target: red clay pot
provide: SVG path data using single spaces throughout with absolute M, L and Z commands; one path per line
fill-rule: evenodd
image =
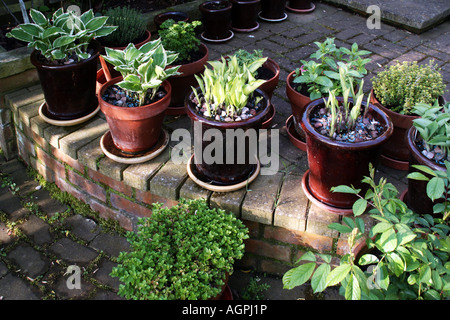
M 376 166 L 382 146 L 392 134 L 393 126 L 388 116 L 376 106 L 370 104 L 368 112 L 384 126 L 387 128 L 383 134 L 373 140 L 356 143 L 348 143 L 333 140 L 317 132 L 310 123 L 310 117 L 313 110 L 324 106 L 324 99 L 320 98 L 309 103 L 302 117 L 302 126 L 307 136 L 307 149 L 309 169 L 310 169 L 309 178 L 308 189 L 318 200 L 327 205 L 337 208 L 351 208 L 353 204 L 357 199 L 356 195 L 343 193 L 334 193 L 330 191 L 331 187 L 342 185 L 351 185 L 364 190 L 367 188 L 361 181 L 363 177 L 369 175 L 369 162 Z M 341 96 L 337 98 L 340 101 L 344 100 Z
M 216 163 L 208 164 L 204 161 L 195 164 L 196 169 L 201 176 L 208 181 L 214 184 L 224 186 L 239 183 L 248 179 L 255 167 L 254 162 L 252 164 L 249 160 L 250 147 L 248 139 L 246 139 L 245 148 L 245 163 L 239 164 L 237 160 L 237 155 L 243 151 L 238 149 L 237 142 L 234 143 L 234 160 L 232 164 L 226 163 L 227 154 L 226 145 L 226 129 L 243 129 L 245 131 L 251 129 L 258 130 L 262 128 L 262 125 L 269 111 L 269 100 L 266 94 L 259 89 L 256 89 L 256 93 L 262 97 L 265 104 L 263 110 L 253 117 L 248 119 L 235 122 L 223 122 L 215 121 L 205 118 L 197 113 L 194 103 L 190 100 L 194 97 L 193 93 L 186 97 L 186 113 L 191 119 L 193 128 L 195 128 L 195 122 L 201 122 L 203 131 L 195 133 L 195 137 L 201 140 L 199 144 L 202 148 L 195 148 L 196 143 L 194 143 L 194 154 L 198 152 L 202 153 L 212 142 L 202 139 L 206 130 L 211 129 L 216 129 L 222 134 L 223 148 L 223 156 L 222 163 Z
M 168 81 L 170 82 L 172 89 L 172 96 L 170 105 L 165 114 L 172 115 L 177 115 L 185 113 L 184 105 L 184 101 L 186 97 L 191 91 L 191 87 L 195 87 L 198 85 L 195 78 L 195 74 L 199 74 L 203 72 L 207 61 L 209 56 L 209 51 L 206 45 L 202 43 L 199 50 L 203 54 L 202 58 L 198 60 L 188 64 L 181 65 L 178 71 L 183 74 L 169 77 Z
M 286 94 L 291 104 L 291 106 L 293 117 L 294 126 L 295 130 L 301 139 L 305 140 L 305 134 L 302 128 L 301 124 L 301 120 L 303 116 L 304 111 L 306 107 L 311 101 L 309 97 L 302 94 L 297 91 L 293 86 L 293 82 L 295 71 L 292 71 L 288 76 L 286 82 Z
M 433 202 L 427 195 L 426 191 L 427 181 L 408 179 L 408 189 L 404 200 L 408 207 L 418 214 L 433 214 L 433 205 L 441 201 Z M 416 139 L 417 131 L 415 127 L 411 127 L 407 132 L 406 137 L 407 143 L 407 147 L 410 152 L 409 165 L 409 173 L 415 172 L 419 172 L 431 179 L 432 177 L 429 175 L 412 167 L 414 165 L 423 165 L 435 170 L 446 171 L 445 167 L 438 164 L 434 161 L 427 158 L 418 150 L 415 143 Z
M 249 32 L 259 29 L 259 24 L 257 21 L 257 15 L 258 13 L 260 0 L 230 0 L 232 4 L 232 22 L 231 27 L 234 31 L 243 32 Z
M 183 22 L 188 22 L 189 18 L 188 14 L 184 12 L 173 11 L 169 11 L 169 12 L 160 13 L 154 17 L 154 22 L 156 26 L 157 30 L 159 30 L 162 23 L 164 23 L 166 20 L 171 19 L 175 21 L 176 22 L 185 21 Z
M 108 103 L 101 98 L 106 88 L 122 80 L 122 77 L 118 77 L 105 83 L 101 88 L 98 96 L 98 100 L 102 111 L 105 115 L 111 134 L 114 143 L 117 148 L 125 152 L 132 153 L 137 153 L 144 152 L 152 148 L 157 142 L 160 136 L 165 112 L 170 103 L 171 92 L 171 88 L 170 84 L 167 80 L 163 82 L 162 86 L 166 93 L 165 97 L 154 103 L 147 105 L 132 108 L 115 106 Z
M 231 35 L 231 17 L 232 5 L 229 1 L 225 0 L 218 0 L 214 1 L 208 1 L 204 2 L 199 5 L 199 9 L 201 13 L 202 19 L 203 28 L 204 28 L 203 38 L 213 40 L 221 40 L 228 39 Z
M 47 111 L 51 119 L 60 120 L 73 120 L 84 116 L 94 111 L 98 105 L 96 94 L 96 83 L 97 61 L 101 47 L 94 40 L 90 46 L 95 50 L 91 57 L 78 63 L 66 65 L 46 65 L 40 62 L 38 56 L 41 54 L 35 50 L 31 53 L 30 58 L 31 63 L 36 67 L 47 106 Z
M 269 99 L 271 99 L 273 94 L 273 92 L 277 86 L 279 81 L 280 69 L 279 65 L 272 59 L 267 57 L 267 61 L 263 64 L 263 67 L 268 69 L 272 71 L 275 75 L 270 79 L 268 80 L 259 87 L 259 89 L 263 90 L 268 96 Z
M 283 19 L 285 16 L 285 12 L 286 0 L 261 0 L 261 10 L 260 17 L 264 19 L 271 20 L 276 20 Z

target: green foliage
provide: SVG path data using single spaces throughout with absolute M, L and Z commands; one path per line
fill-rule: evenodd
M 13 37 L 22 41 L 29 42 L 28 46 L 37 50 L 47 59 L 51 61 L 60 60 L 68 60 L 74 53 L 81 59 L 86 59 L 91 56 L 87 51 L 89 43 L 95 38 L 106 36 L 116 30 L 117 26 L 105 26 L 109 17 L 103 16 L 95 17 L 92 9 L 78 16 L 71 11 L 64 13 L 63 9 L 59 9 L 53 13 L 51 19 L 47 19 L 43 13 L 31 8 L 30 15 L 34 23 L 25 23 L 20 25 L 7 34 L 7 37 Z
M 255 49 L 252 53 L 244 49 L 238 49 L 234 54 L 238 61 L 239 65 L 241 65 L 241 66 L 250 64 L 255 61 L 259 59 L 263 58 L 263 50 L 257 50 Z
M 365 50 L 359 50 L 358 45 L 354 42 L 350 50 L 344 47 L 337 48 L 334 42 L 334 38 L 328 38 L 323 42 L 314 42 L 319 50 L 310 55 L 310 59 L 315 59 L 310 61 L 301 60 L 302 66 L 296 70 L 293 82 L 297 84 L 303 84 L 307 86 L 310 99 L 313 100 L 320 98 L 329 93 L 329 91 L 336 90 L 336 95 L 339 96 L 344 92 L 340 86 L 340 79 L 339 70 L 342 65 L 347 65 L 347 74 L 355 79 L 353 81 L 356 86 L 367 72 L 365 65 L 372 60 L 367 58 L 363 59 L 362 57 L 371 53 Z
M 170 76 L 180 74 L 177 72 L 180 66 L 166 68 L 177 59 L 177 54 L 173 52 L 165 50 L 160 39 L 148 42 L 138 49 L 131 43 L 123 50 L 116 50 L 105 47 L 106 56 L 102 56 L 105 60 L 113 65 L 115 70 L 119 71 L 124 79 L 116 85 L 130 93 L 136 93 L 139 101 L 139 105 L 144 105 L 145 101 L 147 97 L 154 98 L 161 84 Z
M 418 103 L 433 104 L 438 97 L 444 93 L 445 89 L 442 76 L 436 64 L 432 60 L 427 64 L 419 65 L 416 61 L 412 62 L 406 61 L 402 63 L 398 62 L 379 73 L 372 79 L 372 83 L 375 96 L 381 104 L 395 112 L 408 115 L 412 113 L 412 108 Z
M 104 14 L 109 17 L 107 25 L 113 25 L 118 26 L 117 30 L 113 33 L 103 38 L 101 43 L 105 43 L 107 46 L 116 47 L 122 47 L 126 46 L 130 43 L 134 43 L 138 39 L 143 36 L 147 28 L 147 21 L 144 15 L 139 11 L 130 7 L 115 7 L 107 10 Z
M 205 200 L 189 200 L 181 199 L 178 205 L 168 208 L 163 208 L 161 204 L 154 204 L 152 218 L 140 218 L 137 233 L 129 232 L 127 238 L 131 246 L 129 251 L 120 253 L 117 267 L 113 268 L 111 275 L 119 278 L 122 283 L 119 289 L 119 294 L 128 299 L 191 300 L 212 298 L 219 294 L 225 278 L 226 273 L 232 274 L 234 261 L 241 258 L 244 253 L 244 239 L 248 238 L 248 230 L 241 221 L 231 214 L 219 209 L 209 209 Z
M 195 28 L 201 25 L 201 21 L 194 21 L 190 23 L 185 21 L 176 22 L 172 19 L 168 19 L 161 24 L 161 28 L 158 32 L 164 47 L 179 54 L 177 61 L 191 61 L 191 53 L 198 51 L 201 43 L 199 39 L 196 36 Z
M 198 102 L 203 101 L 207 109 L 206 116 L 213 116 L 222 110 L 226 110 L 226 114 L 232 118 L 235 114 L 240 114 L 241 110 L 247 105 L 249 98 L 253 93 L 266 80 L 260 80 L 255 78 L 256 71 L 263 65 L 267 58 L 261 58 L 249 64 L 239 65 L 236 56 L 231 56 L 227 61 L 223 56 L 220 61 L 211 61 L 207 62 L 212 66 L 212 69 L 206 67 L 201 76 L 195 75 L 202 94 L 202 101 L 195 88 L 192 88 Z
M 359 195 L 360 190 L 346 186 L 337 186 L 333 191 L 357 194 L 364 205 L 369 204 L 372 208 L 369 212 L 377 223 L 369 230 L 369 237 L 366 241 L 369 249 L 377 249 L 378 255 L 373 250 L 356 257 L 355 247 L 363 236 L 365 228 L 364 221 L 358 215 L 354 219 L 344 216 L 342 224 L 333 223 L 328 227 L 346 235 L 350 252 L 341 258 L 340 265 L 334 268 L 331 267 L 331 255 L 317 255 L 324 261 L 319 265 L 315 254 L 309 252 L 303 255 L 299 261 L 308 261 L 288 271 L 283 278 L 284 287 L 290 289 L 310 281 L 314 292 L 321 292 L 330 286 L 340 285 L 340 293 L 348 300 L 371 299 L 448 299 L 450 295 L 450 279 L 449 258 L 450 248 L 449 227 L 445 219 L 435 219 L 429 214 L 420 216 L 411 211 L 404 203 L 397 198 L 398 192 L 395 187 L 382 177 L 377 185 L 374 180 L 375 171 L 371 166 L 370 175 L 362 180 L 371 187 L 364 196 Z M 355 216 L 365 211 L 360 210 Z
M 268 283 L 264 283 L 260 282 L 261 280 L 262 279 L 257 276 L 251 278 L 248 285 L 246 289 L 242 294 L 242 298 L 245 300 L 262 300 L 264 297 L 264 292 L 269 289 L 270 289 L 270 285 Z

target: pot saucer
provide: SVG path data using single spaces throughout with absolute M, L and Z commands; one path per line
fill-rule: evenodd
M 154 158 L 161 154 L 167 146 L 169 142 L 169 135 L 166 130 L 162 129 L 161 134 L 156 144 L 150 150 L 137 154 L 132 154 L 124 152 L 116 147 L 112 139 L 111 131 L 110 133 L 109 129 L 102 137 L 100 143 L 101 148 L 104 154 L 109 158 L 117 162 L 127 164 L 136 164 L 145 162 Z
M 293 115 L 292 115 L 287 119 L 286 124 L 286 130 L 288 134 L 290 140 L 293 145 L 299 149 L 306 152 L 307 149 L 305 140 L 304 142 L 296 131 L 294 127 L 293 119 Z
M 295 13 L 309 13 L 315 10 L 315 4 L 311 2 L 311 8 L 307 9 L 298 9 L 292 8 L 287 5 L 286 4 L 286 9 Z
M 384 166 L 398 170 L 405 171 L 407 171 L 409 168 L 409 161 L 403 161 L 394 159 L 381 154 L 381 158 L 380 161 Z
M 304 192 L 307 197 L 313 204 L 322 209 L 329 212 L 344 216 L 348 216 L 353 215 L 353 211 L 352 208 L 341 208 L 329 205 L 324 203 L 315 197 L 310 191 L 308 186 L 309 184 L 309 176 L 310 170 L 308 169 L 304 174 L 302 180 L 302 188 Z
M 211 39 L 207 38 L 204 36 L 204 32 L 202 33 L 201 34 L 201 38 L 206 41 L 211 42 L 218 43 L 225 42 L 233 38 L 234 36 L 234 35 L 233 31 L 229 30 L 230 34 L 231 35 L 226 38 L 220 39 Z
M 231 29 L 237 32 L 247 33 L 250 32 L 257 30 L 260 26 L 258 22 L 256 22 L 256 26 L 251 28 L 241 29 L 235 27 L 231 27 Z
M 271 102 L 269 105 L 269 112 L 264 120 L 264 121 L 262 124 L 262 129 L 268 129 L 270 126 L 275 116 L 276 112 L 275 113 L 275 108 Z
M 192 155 L 189 160 L 187 164 L 187 172 L 189 176 L 196 184 L 205 189 L 216 192 L 230 192 L 235 191 L 247 186 L 249 184 L 259 175 L 260 171 L 260 163 L 258 159 L 256 165 L 256 166 L 253 172 L 250 177 L 246 180 L 239 183 L 234 184 L 230 185 L 219 185 L 208 181 L 200 175 L 196 167 L 192 162 L 194 155 Z
M 262 12 L 259 12 L 258 15 L 259 18 L 264 21 L 269 22 L 280 22 L 286 20 L 288 16 L 285 12 L 283 17 L 278 19 L 274 19 L 266 18 L 262 16 L 261 15 Z
M 77 125 L 83 123 L 87 121 L 96 115 L 100 109 L 100 105 L 96 106 L 98 107 L 90 113 L 82 117 L 76 119 L 66 120 L 62 120 L 52 119 L 50 114 L 48 113 L 47 106 L 47 105 L 45 101 L 40 105 L 39 110 L 39 114 L 42 119 L 46 122 L 52 125 L 59 126 L 72 126 Z

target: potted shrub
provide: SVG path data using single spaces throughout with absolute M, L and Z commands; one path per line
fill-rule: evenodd
M 261 10 L 258 14 L 259 18 L 265 21 L 273 22 L 277 22 L 285 20 L 287 17 L 285 10 L 287 0 L 261 0 Z
M 406 135 L 407 131 L 411 127 L 413 119 L 418 118 L 412 111 L 413 106 L 417 103 L 425 103 L 432 104 L 444 93 L 445 87 L 443 83 L 442 76 L 436 66 L 431 60 L 429 64 L 420 65 L 415 62 L 409 62 L 405 62 L 392 65 L 376 75 L 372 80 L 372 104 L 378 104 L 380 108 L 389 115 L 394 124 L 394 133 L 388 143 L 383 147 L 382 156 L 383 163 L 388 166 L 401 170 L 408 170 L 409 151 L 407 146 Z
M 224 42 L 229 40 L 233 38 L 234 34 L 231 30 L 231 14 L 232 6 L 231 2 L 224 0 L 215 0 L 211 1 L 205 1 L 199 5 L 199 9 L 201 13 L 201 17 L 204 30 L 201 34 L 201 38 L 206 41 L 213 42 Z
M 91 9 L 78 17 L 72 12 L 64 13 L 62 9 L 58 9 L 49 20 L 40 12 L 34 9 L 30 9 L 30 15 L 33 23 L 25 23 L 13 29 L 6 35 L 29 43 L 28 46 L 34 49 L 29 58 L 37 70 L 46 102 L 40 107 L 40 113 L 46 121 L 56 124 L 61 123 L 65 125 L 79 123 L 79 119 L 86 119 L 93 115 L 99 110 L 96 95 L 96 82 L 97 61 L 100 47 L 94 39 L 111 34 L 117 27 L 105 25 L 109 17 L 95 17 Z
M 302 119 L 302 125 L 306 135 L 307 149 L 309 170 L 305 173 L 302 183 L 306 195 L 314 202 L 332 212 L 341 212 L 351 209 L 356 199 L 355 195 L 335 193 L 331 191 L 332 187 L 343 184 L 352 185 L 358 188 L 362 187 L 361 179 L 368 174 L 369 163 L 376 165 L 379 157 L 380 147 L 385 143 L 392 133 L 392 123 L 385 113 L 375 106 L 363 102 L 362 83 L 358 92 L 354 92 L 352 78 L 346 78 L 342 67 L 340 72 L 343 97 L 336 97 L 334 91 L 330 91 L 328 98 L 321 98 L 313 101 L 307 106 Z
M 294 127 L 298 145 L 305 151 L 306 147 L 304 143 L 305 139 L 305 135 L 301 127 L 301 119 L 306 106 L 311 101 L 327 95 L 330 90 L 336 90 L 336 96 L 342 95 L 342 89 L 340 86 L 339 70 L 342 65 L 348 72 L 348 76 L 353 77 L 353 82 L 357 87 L 364 75 L 368 74 L 365 65 L 371 60 L 362 57 L 371 53 L 365 50 L 360 50 L 357 44 L 353 43 L 351 49 L 343 47 L 335 47 L 334 38 L 328 38 L 323 42 L 314 42 L 318 48 L 317 51 L 310 55 L 310 61 L 301 60 L 301 67 L 296 69 L 289 74 L 286 81 L 286 93 L 291 105 L 292 111 L 292 126 Z
M 101 54 L 105 53 L 104 47 L 108 47 L 117 50 L 123 50 L 127 47 L 129 43 L 133 43 L 137 49 L 138 48 L 151 40 L 151 34 L 147 27 L 147 20 L 141 12 L 130 7 L 117 7 L 108 9 L 105 13 L 109 18 L 108 23 L 109 24 L 118 26 L 117 31 L 103 38 L 99 41 L 103 47 Z M 102 65 L 102 69 L 98 71 L 97 78 L 97 86 L 98 88 L 104 83 L 120 75 L 120 73 L 114 70 L 112 66 L 105 62 L 100 55 L 100 61 Z
M 172 93 L 171 102 L 166 112 L 169 115 L 176 115 L 185 114 L 184 103 L 184 98 L 191 92 L 191 87 L 197 85 L 194 75 L 203 72 L 208 58 L 209 52 L 207 46 L 200 41 L 196 36 L 195 29 L 201 25 L 201 21 L 194 21 L 190 23 L 182 21 L 177 23 L 173 20 L 169 19 L 161 24 L 161 28 L 158 32 L 160 36 L 163 45 L 166 50 L 174 51 L 178 53 L 178 57 L 173 63 L 180 66 L 179 71 L 180 74 L 169 78 L 172 88 Z
M 162 133 L 162 125 L 165 112 L 170 103 L 171 87 L 166 78 L 177 74 L 178 67 L 165 68 L 176 59 L 177 54 L 164 49 L 160 39 L 148 42 L 138 49 L 133 44 L 129 44 L 125 50 L 117 50 L 106 48 L 106 56 L 102 57 L 123 75 L 107 82 L 101 87 L 98 98 L 102 110 L 108 123 L 112 140 L 117 149 L 127 154 L 140 155 L 152 149 L 158 142 Z
M 444 176 L 449 169 L 445 164 L 445 161 L 450 161 L 450 103 L 440 106 L 436 104 L 433 106 L 423 103 L 418 103 L 411 111 L 420 117 L 413 120 L 413 125 L 407 132 L 407 137 L 408 148 L 410 152 L 409 167 L 409 177 L 416 177 L 416 179 L 408 179 L 408 187 L 404 201 L 413 211 L 423 214 L 428 214 L 433 212 L 434 201 L 438 198 L 433 195 L 427 194 L 427 181 L 431 179 L 436 184 L 434 190 L 444 187 L 439 178 L 433 179 L 434 175 L 430 170 L 443 172 Z M 417 169 L 417 166 L 428 167 L 428 174 L 424 175 Z
M 259 162 L 256 158 L 255 141 L 250 142 L 253 132 L 256 135 L 269 111 L 269 100 L 266 94 L 258 88 L 265 80 L 255 79 L 254 75 L 267 59 L 259 59 L 248 65 L 239 65 L 236 57 L 232 55 L 228 61 L 224 57 L 219 61 L 209 61 L 211 69 L 207 67 L 201 76 L 196 76 L 200 88 L 193 88 L 193 92 L 186 98 L 186 112 L 191 119 L 195 131 L 200 126 L 201 132 L 195 132 L 195 137 L 202 141 L 194 140 L 194 155 L 188 165 L 188 173 L 195 182 L 205 188 L 212 190 L 230 191 L 234 188 L 244 187 L 248 179 L 253 180 L 259 172 Z M 238 132 L 249 134 L 249 138 L 239 139 L 237 143 L 235 138 L 227 138 L 227 134 Z M 204 136 L 213 133 L 217 133 L 215 139 L 210 140 Z M 215 156 L 210 159 L 212 154 L 212 147 L 215 151 Z M 222 141 L 221 145 L 216 148 L 218 141 Z M 209 155 L 205 152 L 209 150 Z
M 187 22 L 189 21 L 189 17 L 187 13 L 183 12 L 175 11 L 167 11 L 169 12 L 164 12 L 156 15 L 154 18 L 154 22 L 156 26 L 158 32 L 161 26 L 165 21 L 170 19 L 175 21 L 176 22 L 180 22 L 182 21 Z
M 310 0 L 289 0 L 287 5 L 286 6 L 287 9 L 295 13 L 307 13 L 311 12 L 315 10 L 315 4 Z
M 239 32 L 251 32 L 256 30 L 259 28 L 259 24 L 257 21 L 257 16 L 260 4 L 260 0 L 229 0 L 232 4 L 232 19 L 231 26 L 232 30 Z
M 348 300 L 441 300 L 448 300 L 450 295 L 448 270 L 446 266 L 449 260 L 449 227 L 445 218 L 433 219 L 430 215 L 420 216 L 409 209 L 398 197 L 398 190 L 383 177 L 378 184 L 374 181 L 375 171 L 372 167 L 369 175 L 363 181 L 370 187 L 369 192 L 364 193 L 353 187 L 345 185 L 336 187 L 335 192 L 347 192 L 357 195 L 360 203 L 354 212 L 356 218 L 344 217 L 344 224 L 332 223 L 329 228 L 336 230 L 347 237 L 349 252 L 341 257 L 339 265 L 332 269 L 330 255 L 324 254 L 315 255 L 311 252 L 304 254 L 299 260 L 302 264 L 288 271 L 282 278 L 285 289 L 291 289 L 310 280 L 314 293 L 321 292 L 328 287 L 340 285 L 338 292 Z M 371 206 L 370 215 L 375 223 L 368 227 L 368 238 L 361 242 L 367 234 L 364 220 L 359 216 L 365 211 L 366 205 Z M 323 262 L 319 267 L 318 258 Z
M 220 209 L 209 209 L 205 199 L 193 200 L 180 199 L 178 204 L 170 208 L 163 208 L 162 204 L 154 203 L 151 218 L 140 218 L 137 232 L 128 232 L 127 238 L 131 246 L 129 251 L 120 253 L 118 259 L 118 265 L 112 269 L 111 276 L 118 277 L 121 282 L 118 294 L 128 299 L 144 300 L 195 300 L 220 299 L 227 284 L 227 277 L 233 273 L 233 265 L 235 261 L 241 259 L 244 254 L 244 240 L 248 238 L 248 230 L 243 223 L 232 214 L 227 213 Z

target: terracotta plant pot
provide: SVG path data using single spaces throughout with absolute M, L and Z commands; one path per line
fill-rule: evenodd
M 291 11 L 293 12 L 300 13 L 307 13 L 312 12 L 315 8 L 315 6 L 313 2 L 309 0 L 289 0 L 287 5 L 286 8 Z
M 257 21 L 257 15 L 258 13 L 260 0 L 230 0 L 232 4 L 232 22 L 231 26 L 232 30 L 239 32 L 251 32 L 259 28 L 259 24 Z
M 209 50 L 205 44 L 201 44 L 200 51 L 204 56 L 200 59 L 188 64 L 181 65 L 178 72 L 182 73 L 181 75 L 173 76 L 168 79 L 171 85 L 172 89 L 172 93 L 171 102 L 169 107 L 166 112 L 166 114 L 171 115 L 176 115 L 185 114 L 184 103 L 185 97 L 192 91 L 191 87 L 195 87 L 198 85 L 194 75 L 197 74 L 197 75 L 203 72 L 207 61 L 209 56 Z
M 95 51 L 89 58 L 78 63 L 65 65 L 44 65 L 39 59 L 39 52 L 35 50 L 31 53 L 30 60 L 37 70 L 47 107 L 46 113 L 49 118 L 56 120 L 71 120 L 80 118 L 91 113 L 97 108 L 98 104 L 96 93 L 96 80 L 97 65 L 100 48 L 97 42 L 93 42 L 91 46 Z
M 408 179 L 408 188 L 404 200 L 410 209 L 419 214 L 433 214 L 433 206 L 440 201 L 433 202 L 426 194 L 427 181 Z M 437 164 L 436 162 L 427 158 L 420 152 L 415 143 L 417 131 L 415 127 L 411 127 L 407 132 L 406 137 L 407 143 L 407 147 L 410 152 L 409 167 L 409 173 L 415 172 L 419 172 L 431 179 L 432 177 L 412 167 L 414 165 L 423 165 L 435 170 L 446 171 L 445 166 Z
M 133 108 L 115 106 L 108 103 L 101 98 L 107 87 L 111 86 L 122 80 L 121 76 L 105 83 L 101 88 L 98 96 L 98 100 L 102 111 L 105 115 L 111 134 L 115 146 L 123 152 L 136 154 L 144 152 L 152 148 L 157 142 L 160 136 L 165 112 L 170 103 L 171 91 L 171 87 L 169 81 L 164 81 L 162 86 L 166 93 L 164 97 L 158 101 L 149 105 L 146 105 Z
M 200 4 L 199 7 L 201 14 L 204 31 L 201 36 L 204 40 L 214 42 L 220 42 L 228 40 L 232 38 L 233 34 L 231 30 L 231 17 L 232 5 L 229 1 L 225 0 L 218 0 L 214 1 L 207 1 Z
M 166 20 L 171 19 L 175 21 L 175 22 L 179 22 L 182 21 L 187 22 L 189 21 L 189 17 L 187 13 L 183 12 L 174 11 L 170 11 L 168 12 L 160 13 L 154 17 L 154 22 L 156 26 L 156 29 L 159 30 L 162 23 L 164 23 Z
M 216 129 L 221 133 L 223 144 L 222 163 L 215 163 L 209 164 L 204 161 L 200 163 L 193 163 L 198 173 L 204 180 L 216 185 L 221 186 L 233 185 L 247 180 L 254 170 L 256 165 L 249 160 L 249 156 L 250 150 L 249 139 L 245 139 L 244 150 L 238 148 L 237 142 L 234 143 L 234 156 L 233 163 L 227 163 L 226 132 L 227 128 L 232 130 L 241 129 L 245 131 L 251 129 L 257 130 L 261 129 L 264 120 L 269 110 L 269 100 L 266 94 L 258 88 L 255 93 L 262 96 L 265 104 L 263 110 L 253 117 L 248 119 L 235 122 L 221 122 L 208 119 L 197 113 L 196 107 L 192 101 L 191 101 L 195 94 L 191 93 L 186 99 L 186 111 L 192 122 L 192 127 L 196 129 L 195 122 L 201 123 L 201 132 L 195 132 L 196 139 L 202 139 L 198 143 L 198 147 L 196 148 L 197 143 L 194 142 L 194 154 L 199 153 L 203 154 L 204 151 L 213 141 L 204 141 L 208 139 L 203 139 L 206 130 L 211 129 Z M 245 151 L 245 160 L 243 164 L 238 163 L 237 156 Z
M 271 100 L 274 91 L 277 86 L 279 81 L 280 69 L 279 65 L 272 59 L 271 58 L 267 58 L 267 60 L 263 65 L 264 68 L 266 68 L 274 73 L 273 77 L 269 79 L 258 88 L 262 90 L 268 95 L 269 100 L 270 98 Z
M 304 95 L 297 91 L 293 86 L 293 82 L 295 71 L 292 71 L 288 76 L 286 82 L 286 94 L 290 102 L 292 111 L 294 128 L 300 139 L 305 140 L 305 134 L 301 125 L 301 121 L 303 116 L 304 111 L 306 107 L 312 100 L 308 96 Z
M 309 177 L 307 186 L 310 193 L 321 202 L 330 207 L 337 208 L 349 209 L 357 199 L 356 195 L 344 193 L 334 193 L 330 191 L 331 187 L 342 185 L 352 185 L 363 190 L 367 189 L 366 185 L 361 183 L 362 178 L 369 175 L 369 162 L 376 166 L 382 146 L 392 134 L 393 128 L 392 123 L 386 114 L 377 107 L 369 104 L 368 113 L 372 115 L 380 124 L 386 128 L 385 132 L 373 140 L 361 142 L 350 143 L 333 140 L 318 133 L 310 123 L 311 112 L 316 109 L 324 106 L 324 99 L 320 98 L 309 103 L 302 117 L 302 126 L 307 136 L 307 149 L 309 169 Z M 340 101 L 344 100 L 341 96 L 336 98 Z
M 261 12 L 259 13 L 259 17 L 264 20 L 269 21 L 281 21 L 288 17 L 287 16 L 286 11 L 285 13 L 286 0 L 261 0 Z

